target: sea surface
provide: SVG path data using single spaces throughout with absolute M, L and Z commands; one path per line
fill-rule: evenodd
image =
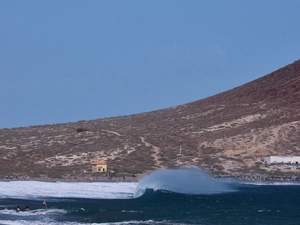
M 145 177 L 138 182 L 45 182 L 33 181 L 0 181 L 0 224 L 19 225 L 56 225 L 60 224 L 75 225 L 91 224 L 95 225 L 102 224 L 143 224 L 174 224 L 179 225 L 192 224 L 213 225 L 217 224 L 240 225 L 279 225 L 300 224 L 300 183 L 245 182 L 229 179 L 214 179 L 207 173 L 198 169 L 185 169 L 163 170 L 154 172 Z M 45 199 L 48 206 L 42 206 Z M 19 204 L 20 211 L 15 210 Z M 27 205 L 31 210 L 25 211 Z

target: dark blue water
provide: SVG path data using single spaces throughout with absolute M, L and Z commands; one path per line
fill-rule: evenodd
M 13 199 L 0 199 L 0 206 L 1 217 L 0 224 L 67 224 L 70 222 L 75 222 L 72 224 L 81 224 L 92 223 L 99 224 L 104 223 L 108 224 L 112 223 L 147 224 L 204 224 L 208 225 L 217 224 L 222 224 L 226 225 L 239 224 L 259 225 L 266 224 L 300 224 L 300 186 L 294 185 L 241 185 L 236 192 L 207 195 L 197 195 L 181 194 L 164 191 L 157 191 L 147 190 L 143 196 L 137 198 L 127 199 L 93 199 L 71 198 L 51 198 L 47 200 L 50 208 L 42 207 L 41 201 L 35 200 Z M 15 212 L 16 205 L 21 205 L 21 212 Z M 26 205 L 30 206 L 30 211 L 24 211 Z
M 216 180 L 199 170 L 187 170 L 157 172 L 143 179 L 138 183 L 75 183 L 20 182 L 0 182 L 0 224 L 29 225 L 48 224 L 52 225 L 63 224 L 73 225 L 86 224 L 177 224 L 228 225 L 289 225 L 300 224 L 300 183 L 242 183 L 232 180 Z M 42 205 L 45 196 L 49 208 Z M 21 211 L 16 211 L 16 205 L 20 205 Z M 30 206 L 30 210 L 26 211 L 25 206 Z

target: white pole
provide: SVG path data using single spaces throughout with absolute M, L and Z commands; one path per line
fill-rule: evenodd
M 181 154 L 181 146 L 182 142 L 180 140 L 180 156 Z

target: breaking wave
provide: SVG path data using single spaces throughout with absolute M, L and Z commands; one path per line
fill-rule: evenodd
M 215 179 L 208 173 L 202 170 L 195 168 L 182 168 L 178 169 L 168 169 L 156 171 L 141 179 L 138 184 L 135 190 L 134 196 L 139 197 L 143 195 L 148 189 L 152 189 L 153 191 L 162 190 L 178 193 L 185 194 L 191 194 L 195 195 L 202 194 L 213 194 L 229 192 L 235 191 L 234 185 L 227 181 L 220 179 Z
M 4 215 L 8 215 L 25 216 L 37 216 L 54 215 L 63 215 L 67 213 L 67 211 L 62 209 L 40 209 L 25 211 L 18 211 L 10 209 L 2 209 L 4 210 L 0 210 L 0 214 Z

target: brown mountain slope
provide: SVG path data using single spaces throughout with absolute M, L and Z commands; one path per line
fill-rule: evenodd
M 261 78 L 223 93 L 208 98 L 183 105 L 151 112 L 134 115 L 62 124 L 48 125 L 0 130 L 0 175 L 19 175 L 60 177 L 87 174 L 91 174 L 91 162 L 100 160 L 107 161 L 109 169 L 114 171 L 118 174 L 134 174 L 161 168 L 183 166 L 198 166 L 210 171 L 215 174 L 232 174 L 245 173 L 252 171 L 259 173 L 271 173 L 272 169 L 262 166 L 263 157 L 270 155 L 300 155 L 300 60 L 291 64 Z M 77 128 L 87 128 L 88 131 L 77 133 Z M 182 140 L 181 156 L 179 144 Z M 287 171 L 296 172 L 297 170 L 290 169 Z

